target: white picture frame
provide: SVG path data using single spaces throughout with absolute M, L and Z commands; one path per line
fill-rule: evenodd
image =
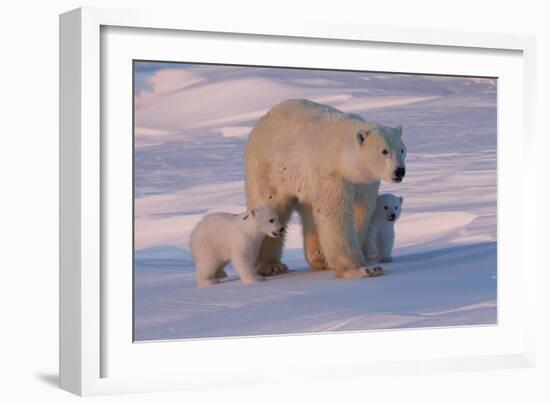
M 521 148 L 524 156 L 522 173 L 535 170 L 535 160 L 528 158 L 535 146 L 534 126 L 535 56 L 535 39 L 529 36 L 375 27 L 334 23 L 300 24 L 258 21 L 235 24 L 228 20 L 210 20 L 155 11 L 81 8 L 60 16 L 60 385 L 64 389 L 80 395 L 91 395 L 252 384 L 312 379 L 342 379 L 359 376 L 521 367 L 534 366 L 536 262 L 535 243 L 536 224 L 534 215 L 528 214 L 529 192 L 517 192 L 518 180 L 522 189 L 535 188 L 535 177 L 512 172 L 506 150 Z M 505 180 L 499 173 L 499 245 L 499 265 L 510 265 L 499 280 L 499 310 L 503 305 L 504 313 L 499 312 L 499 326 L 477 329 L 404 330 L 400 332 L 358 332 L 343 334 L 261 337 L 164 343 L 150 343 L 137 349 L 127 337 L 124 328 L 117 329 L 108 318 L 124 316 L 126 311 L 120 310 L 107 299 L 120 283 L 114 280 L 106 286 L 106 242 L 102 228 L 108 225 L 109 216 L 104 214 L 105 192 L 112 165 L 106 165 L 106 142 L 101 133 L 106 130 L 102 108 L 102 94 L 109 91 L 102 79 L 102 32 L 106 27 L 149 29 L 224 35 L 241 35 L 255 40 L 307 42 L 313 40 L 332 41 L 331 46 L 348 43 L 359 44 L 373 43 L 382 48 L 390 46 L 417 47 L 417 51 L 467 50 L 480 55 L 493 52 L 509 52 L 514 55 L 509 82 L 516 100 L 506 109 L 508 116 L 499 116 L 499 171 L 507 173 Z M 353 347 L 368 337 L 370 341 L 403 346 L 405 334 L 411 346 L 429 346 L 422 353 L 411 354 L 397 346 L 390 357 L 369 357 L 354 353 Z M 331 353 L 319 360 L 315 353 L 320 341 Z M 511 205 L 518 200 L 522 207 L 515 217 L 510 217 Z M 450 350 L 446 344 L 461 340 L 465 348 Z M 291 360 L 281 355 L 283 351 L 300 351 Z M 513 282 L 510 274 L 514 267 L 522 272 Z M 168 360 L 167 356 L 179 357 L 185 353 L 186 361 Z M 508 181 L 514 181 L 516 192 L 506 190 Z M 502 225 L 512 229 L 500 238 Z M 523 135 L 508 136 L 512 127 Z M 258 370 L 252 380 L 248 374 L 252 368 Z M 337 345 L 347 345 L 341 352 L 335 351 Z M 121 300 L 128 295 L 120 288 Z M 277 377 L 268 371 L 277 368 Z M 207 366 L 201 357 L 209 356 Z

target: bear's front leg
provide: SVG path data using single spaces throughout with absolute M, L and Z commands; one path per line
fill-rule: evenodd
M 368 265 L 364 258 L 359 244 L 354 221 L 354 186 L 336 178 L 331 178 L 326 185 L 324 193 L 318 195 L 317 202 L 313 205 L 320 241 L 324 256 L 330 268 L 335 269 L 339 278 L 357 278 L 378 276 L 382 274 L 382 267 Z

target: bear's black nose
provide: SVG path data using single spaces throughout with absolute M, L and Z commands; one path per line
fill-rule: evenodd
M 389 216 L 393 219 L 395 219 L 396 216 L 397 215 L 393 213 Z
M 404 177 L 406 172 L 404 167 L 400 167 L 396 169 L 395 169 L 394 173 L 396 178 L 402 178 Z

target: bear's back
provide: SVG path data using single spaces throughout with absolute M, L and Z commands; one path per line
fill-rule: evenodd
M 334 121 L 344 123 L 365 123 L 364 119 L 360 116 L 356 114 L 343 112 L 331 106 L 304 99 L 290 99 L 282 102 L 273 107 L 267 114 L 266 116 L 275 115 L 283 115 L 290 118 L 297 117 L 308 119 Z
M 199 242 L 205 238 L 212 240 L 223 239 L 230 235 L 231 230 L 234 226 L 236 215 L 223 212 L 209 213 L 201 219 L 194 229 L 191 235 L 191 241 L 195 240 Z
M 365 126 L 366 122 L 359 116 L 355 114 L 348 114 L 330 106 L 303 99 L 289 99 L 278 104 L 259 120 L 249 137 L 249 141 L 247 145 L 247 159 L 269 160 L 273 163 L 283 164 L 290 159 L 297 159 L 310 158 L 313 153 L 327 160 L 327 149 L 334 153 L 339 148 L 347 133 L 353 133 L 360 127 Z

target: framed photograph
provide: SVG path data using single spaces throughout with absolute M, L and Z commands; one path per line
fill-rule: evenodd
M 534 38 L 526 36 L 388 28 L 335 24 L 285 24 L 247 21 L 237 28 L 228 23 L 147 11 L 84 8 L 60 16 L 60 387 L 82 395 L 293 382 L 297 379 L 344 379 L 360 376 L 534 366 L 534 327 L 536 266 L 534 249 L 535 219 L 528 211 L 532 196 L 534 177 L 524 174 L 535 167 L 528 153 L 533 150 Z

